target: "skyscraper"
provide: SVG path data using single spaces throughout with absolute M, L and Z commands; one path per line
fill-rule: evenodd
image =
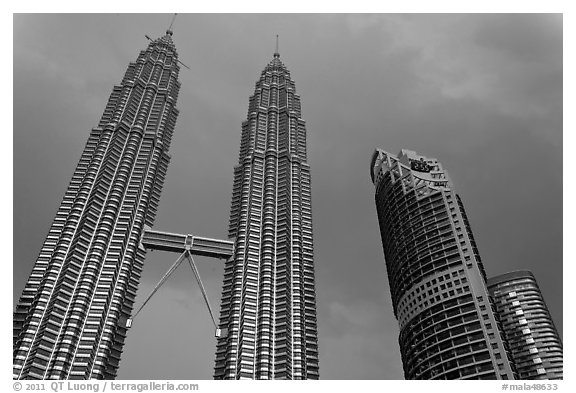
M 392 298 L 394 313 L 399 322 L 401 355 L 406 379 L 514 379 L 516 375 L 509 351 L 487 289 L 485 273 L 463 204 L 446 172 L 436 159 L 421 156 L 412 151 L 402 150 L 397 157 L 377 148 L 372 157 L 369 173 L 376 188 L 375 199 Z
M 528 271 L 516 271 L 493 277 L 488 280 L 488 287 L 500 317 L 505 335 L 509 343 L 520 379 L 563 379 L 563 353 L 562 344 L 538 285 L 533 274 Z
M 310 168 L 307 162 L 305 121 L 301 118 L 300 99 L 295 90 L 295 85 L 277 50 L 272 60 L 265 68 L 249 101 L 248 116 L 242 125 L 239 161 L 234 170 L 234 180 L 229 228 L 229 238 L 235 238 L 235 254 L 225 265 L 219 328 L 227 330 L 227 336 L 218 338 L 214 374 L 215 379 L 318 379 L 318 358 L 311 201 Z
M 180 86 L 178 56 L 172 38 L 172 33 L 169 29 L 164 36 L 151 42 L 129 66 L 120 84 L 114 87 L 99 123 L 90 133 L 82 155 L 17 306 L 14 316 L 14 348 L 13 367 L 14 379 L 60 379 L 115 378 L 126 333 L 125 322 L 131 313 L 146 251 L 138 245 L 145 226 L 153 224 L 170 157 L 168 152 L 178 113 L 176 103 Z

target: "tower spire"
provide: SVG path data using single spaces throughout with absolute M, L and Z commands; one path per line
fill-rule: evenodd
M 279 51 L 279 37 L 280 36 L 276 35 L 276 46 L 275 50 L 274 57 L 278 57 L 280 56 Z
M 167 31 L 166 30 L 166 34 L 172 35 L 173 33 L 172 29 L 175 19 L 177 15 L 177 13 L 174 13 L 174 14 L 171 21 L 170 25 Z

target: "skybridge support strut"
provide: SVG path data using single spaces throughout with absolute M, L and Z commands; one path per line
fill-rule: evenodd
M 126 322 L 126 327 L 130 328 L 133 322 L 136 317 L 156 292 L 166 281 L 185 259 L 187 259 L 200 288 L 207 307 L 216 330 L 216 337 L 223 337 L 227 335 L 227 329 L 219 329 L 206 292 L 192 255 L 198 255 L 215 258 L 224 259 L 228 259 L 234 254 L 234 242 L 190 235 L 177 234 L 159 231 L 155 231 L 147 226 L 142 237 L 140 246 L 147 250 L 158 250 L 172 252 L 181 254 L 160 280 L 137 311 Z

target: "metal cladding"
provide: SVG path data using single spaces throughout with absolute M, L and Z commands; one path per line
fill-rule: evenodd
M 502 323 L 503 329 L 510 346 L 512 355 L 518 371 L 520 379 L 563 379 L 563 349 L 561 341 L 535 278 L 530 271 L 516 271 L 488 279 L 488 287 L 493 298 Z
M 273 59 L 265 68 L 250 99 L 247 120 L 242 123 L 239 163 L 234 169 L 234 180 L 229 228 L 229 237 L 235 239 L 235 254 L 225 265 L 220 321 L 220 328 L 229 330 L 227 336 L 218 339 L 214 375 L 215 379 L 318 379 L 318 356 L 313 253 L 310 171 L 306 154 L 306 128 L 301 116 L 300 100 L 289 72 L 275 52 Z
M 17 306 L 14 316 L 14 350 L 13 367 L 14 379 L 110 379 L 116 376 L 126 333 L 125 323 L 132 311 L 145 254 L 139 243 L 145 226 L 153 224 L 170 157 L 168 153 L 178 113 L 175 107 L 180 87 L 178 57 L 170 31 L 165 36 L 151 42 L 146 50 L 141 52 L 135 63 L 130 63 L 121 83 L 114 87 L 98 126 L 92 129 L 77 167 Z
M 370 170 L 376 190 L 375 198 L 394 311 L 400 326 L 399 342 L 406 379 L 514 379 L 516 375 L 507 345 L 487 289 L 484 270 L 463 205 L 447 174 L 437 160 L 421 156 L 412 151 L 402 150 L 397 157 L 377 148 L 373 155 Z
M 146 228 L 141 239 L 141 243 L 144 248 L 148 250 L 158 250 L 172 252 L 181 254 L 189 249 L 192 255 L 197 255 L 214 258 L 227 259 L 233 255 L 233 251 L 234 243 L 230 241 L 221 240 L 190 235 L 177 234 L 153 230 Z

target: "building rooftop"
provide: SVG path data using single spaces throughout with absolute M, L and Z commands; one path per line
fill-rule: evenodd
M 535 280 L 533 273 L 527 270 L 517 270 L 519 271 L 514 271 L 495 276 L 488 279 L 487 286 L 493 286 L 503 282 L 509 281 L 513 279 L 526 278 L 531 278 Z

